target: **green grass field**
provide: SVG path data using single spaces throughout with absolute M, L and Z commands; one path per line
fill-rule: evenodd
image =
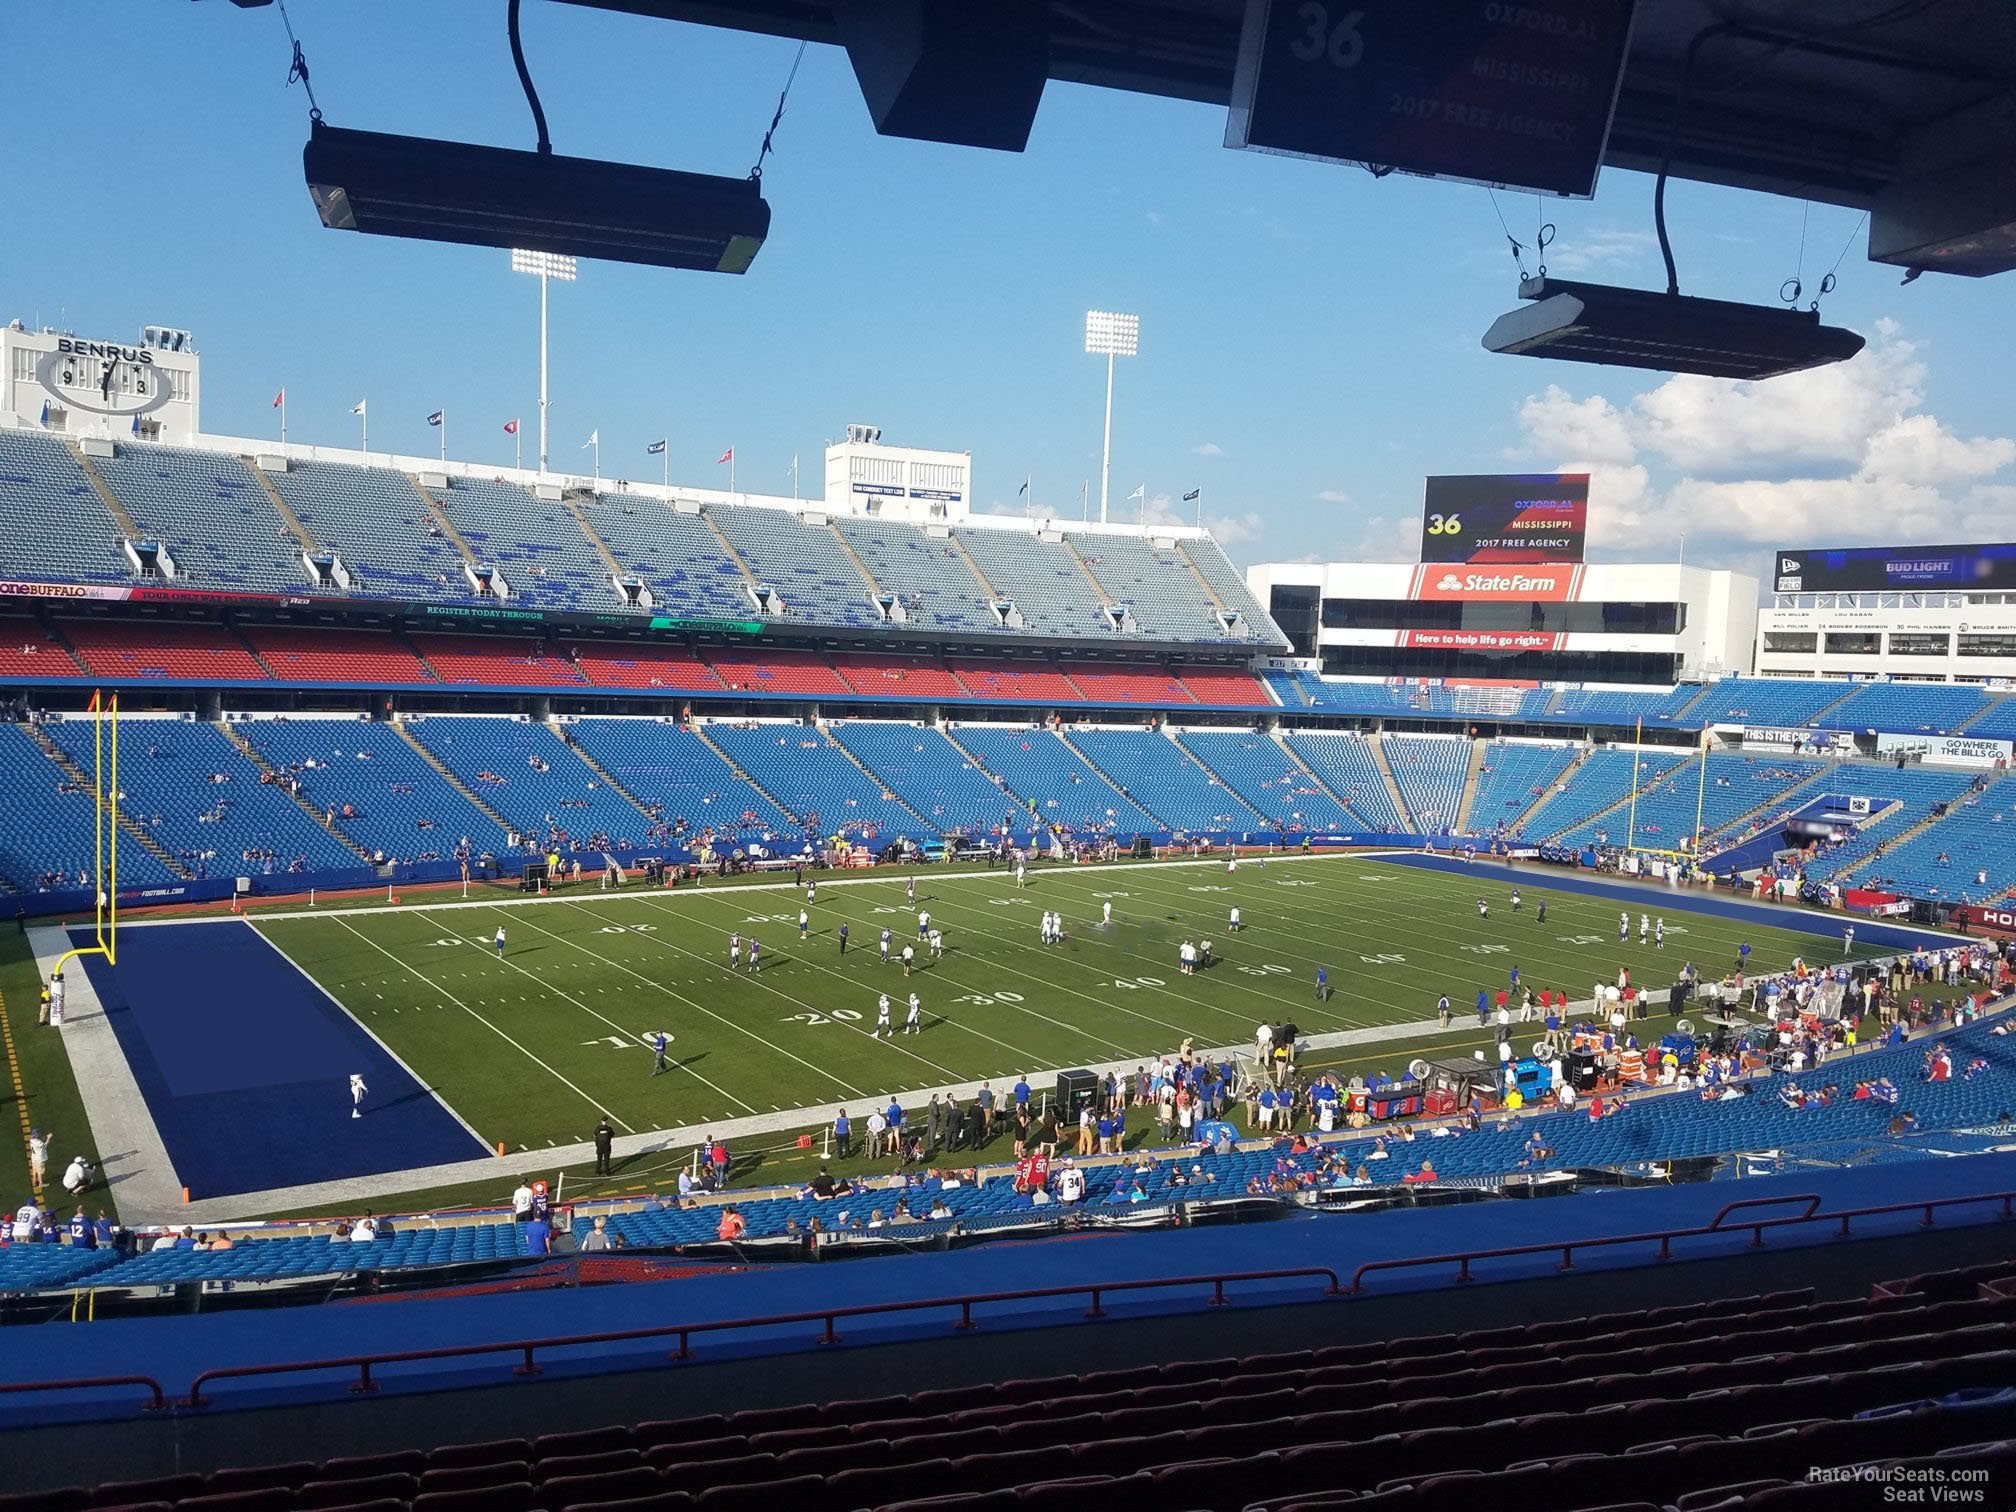
M 1814 934 L 1685 913 L 1690 895 L 1646 891 L 1641 905 L 1666 919 L 1666 949 L 1638 944 L 1635 897 L 1630 942 L 1618 945 L 1618 903 L 1547 890 L 1548 872 L 1451 874 L 1349 857 L 1201 866 L 1144 864 L 1032 871 L 1025 890 L 1003 872 L 920 874 L 913 909 L 901 875 L 858 881 L 822 877 L 807 941 L 797 937 L 802 893 L 788 885 L 609 894 L 590 888 L 524 907 L 496 903 L 256 920 L 256 928 L 359 1018 L 489 1142 L 528 1152 L 585 1140 L 601 1112 L 636 1132 L 805 1108 L 864 1110 L 890 1094 L 989 1078 L 1004 1086 L 1016 1076 L 1171 1052 L 1186 1038 L 1203 1047 L 1250 1043 L 1256 1024 L 1291 1019 L 1307 1034 L 1428 1021 L 1446 991 L 1463 1022 L 1480 986 L 1496 991 L 1517 963 L 1525 982 L 1583 998 L 1625 964 L 1644 985 L 1664 986 L 1686 960 L 1719 974 L 1747 939 L 1757 971 L 1840 954 L 1832 921 L 1814 916 Z M 946 957 L 923 962 L 911 978 L 877 960 L 880 929 L 917 946 L 916 908 L 945 932 Z M 910 990 L 923 999 L 924 1032 L 873 1039 L 877 994 L 887 991 L 899 1029 Z M 1177 943 L 1209 937 L 1220 963 L 1191 978 L 1177 972 Z M 728 969 L 728 936 L 763 941 L 761 976 Z M 675 1074 L 653 1078 L 647 1040 L 669 1032 Z M 1038 918 L 1046 908 L 1062 912 L 1070 938 L 1058 946 L 1040 944 Z M 1332 997 L 1315 1001 L 1317 966 L 1328 969 Z M 1348 1059 L 1383 1063 L 1377 1046 L 1359 1046 Z M 489 943 L 500 923 L 509 934 L 502 960 Z M 1509 910 L 1514 882 L 1526 890 L 1523 913 Z M 1237 904 L 1246 928 L 1227 932 L 1228 908 Z M 844 920 L 853 936 L 843 958 L 836 933 Z

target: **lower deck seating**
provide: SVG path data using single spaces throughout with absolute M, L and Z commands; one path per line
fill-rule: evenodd
M 1388 735 L 1382 737 L 1383 752 L 1412 820 L 1410 827 L 1418 833 L 1439 834 L 1452 829 L 1459 815 L 1473 746 L 1470 740 L 1460 738 Z
M 1517 821 L 1545 797 L 1576 758 L 1577 748 L 1567 745 L 1539 745 L 1495 740 L 1488 745 L 1469 812 L 1467 829 L 1474 834 L 1489 835 L 1501 829 L 1517 830 Z
M 7 816 L 0 826 L 0 874 L 22 892 L 92 888 L 97 855 L 94 837 L 95 803 L 87 788 L 80 788 L 37 746 L 24 726 L 0 721 L 0 812 Z M 154 885 L 168 882 L 173 875 L 155 856 L 137 845 L 122 845 L 119 864 L 121 884 Z M 88 724 L 75 761 L 89 783 L 95 766 Z

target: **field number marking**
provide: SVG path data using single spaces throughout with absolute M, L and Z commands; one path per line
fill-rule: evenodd
M 1472 944 L 1459 947 L 1466 952 L 1480 954 L 1497 954 L 1510 953 L 1510 947 L 1498 944 Z
M 1406 956 L 1396 953 L 1362 954 L 1359 959 L 1364 963 L 1381 965 L 1404 964 L 1406 960 Z
M 973 993 L 960 996 L 954 1001 L 982 1006 L 991 1006 L 1001 1004 L 1019 1004 L 1026 1000 L 1022 995 L 1007 991 L 991 993 Z
M 809 1026 L 819 1026 L 836 1022 L 857 1023 L 863 1020 L 864 1014 L 850 1009 L 834 1009 L 827 1013 L 807 1012 L 787 1016 L 779 1021 L 801 1023 Z
M 1137 990 L 1143 988 L 1160 988 L 1166 985 L 1163 979 L 1150 976 L 1141 976 L 1131 979 L 1118 979 L 1111 984 L 1114 988 L 1124 990 Z
M 1291 967 L 1276 963 L 1264 963 L 1255 965 L 1241 965 L 1235 969 L 1244 974 L 1260 976 L 1291 974 Z

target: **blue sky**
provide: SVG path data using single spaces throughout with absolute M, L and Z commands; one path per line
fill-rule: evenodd
M 553 295 L 553 459 L 570 467 L 599 429 L 605 475 L 658 476 L 644 446 L 669 434 L 674 479 L 722 484 L 713 459 L 734 445 L 743 489 L 787 492 L 794 451 L 813 480 L 821 447 L 852 420 L 880 424 L 888 441 L 971 450 L 980 504 L 1012 509 L 1025 474 L 1044 505 L 1075 514 L 1082 480 L 1097 484 L 1104 365 L 1082 353 L 1082 313 L 1091 306 L 1139 311 L 1143 352 L 1118 374 L 1113 498 L 1142 484 L 1161 502 L 1197 487 L 1235 559 L 1412 559 L 1424 473 L 1595 467 L 1593 558 L 1669 559 L 1684 529 L 1688 557 L 1763 572 L 1769 547 L 2007 536 L 2016 495 L 2004 352 L 1981 333 L 2016 329 L 2010 281 L 1927 277 L 1906 288 L 1850 244 L 1824 315 L 1871 335 L 1871 351 L 1840 370 L 1747 388 L 1490 356 L 1476 338 L 1515 298 L 1515 274 L 1486 191 L 1223 149 L 1223 110 L 1052 83 L 1026 154 L 1006 155 L 877 137 L 843 52 L 809 49 L 765 178 L 774 234 L 744 279 L 595 264 Z M 290 439 L 354 445 L 353 403 L 369 396 L 374 448 L 432 451 L 425 415 L 445 406 L 454 455 L 509 463 L 508 418 L 536 433 L 536 289 L 497 252 L 343 235 L 319 228 L 301 180 L 307 100 L 284 84 L 288 49 L 277 9 L 130 3 L 9 9 L 11 77 L 52 81 L 51 127 L 9 160 L 0 313 L 117 337 L 151 321 L 191 328 L 206 356 L 205 429 L 267 435 L 274 390 L 288 388 Z M 537 2 L 526 8 L 526 45 L 558 151 L 735 175 L 747 171 L 797 44 Z M 533 129 L 509 61 L 500 0 L 292 0 L 321 105 L 332 124 L 530 147 Z M 1766 302 L 1801 263 L 1810 290 L 1856 231 L 1857 213 L 1681 183 L 1668 193 L 1685 291 Z M 1647 178 L 1606 171 L 1594 203 L 1497 196 L 1522 241 L 1543 215 L 1558 226 L 1554 271 L 1651 286 L 1660 278 Z

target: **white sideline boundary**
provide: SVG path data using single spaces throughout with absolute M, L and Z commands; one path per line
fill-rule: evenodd
M 71 972 L 63 1041 L 122 1220 L 130 1225 L 220 1226 L 276 1211 L 323 1208 L 335 1214 L 380 1205 L 402 1193 L 532 1174 L 593 1161 L 594 1145 L 583 1143 L 373 1175 L 182 1203 L 182 1186 L 136 1080 L 85 971 Z M 355 929 L 358 916 L 526 907 L 646 898 L 662 904 L 693 896 L 713 900 L 749 893 L 802 892 L 798 882 L 783 880 L 678 888 L 646 887 L 421 903 L 121 921 L 124 928 L 258 923 L 264 920 L 336 919 Z M 824 1104 L 621 1135 L 614 1144 L 616 1158 L 626 1160 L 692 1146 L 708 1134 L 733 1142 L 827 1124 L 838 1104 Z M 1326 1051 L 1399 1039 L 1436 1038 L 1444 1032 L 1433 1019 L 1305 1035 L 1309 1050 Z M 1296 851 L 1240 857 L 1243 865 L 1389 860 L 1424 855 L 1416 849 L 1388 849 L 1306 853 Z M 1011 873 L 985 868 L 936 875 L 926 872 L 816 877 L 823 887 L 888 886 L 912 874 L 932 884 L 1000 878 Z M 1224 868 L 1227 857 L 1222 853 L 1206 857 L 1068 868 L 1051 864 L 1050 874 L 1121 876 L 1138 869 Z M 43 975 L 69 945 L 66 924 L 31 926 L 31 946 Z M 984 1083 L 971 1081 L 904 1092 L 905 1105 L 922 1105 L 933 1093 L 969 1100 Z M 1086 1066 L 1096 1074 L 1127 1073 L 1152 1058 L 1147 1053 Z M 1796 930 L 1795 918 L 1816 931 L 1832 916 L 1799 908 L 1780 927 Z M 341 1001 L 269 939 L 265 942 L 321 993 L 342 1008 Z M 1198 1048 L 1198 1055 L 1228 1060 L 1251 1048 L 1244 1043 Z M 396 1064 L 414 1074 L 384 1040 L 343 1009 Z M 1905 926 L 1892 926 L 1950 946 L 1963 938 Z M 1500 863 L 1479 861 L 1498 875 L 1529 875 Z M 1594 1000 L 1577 1000 L 1569 1011 L 1586 1012 Z M 475 1133 L 454 1109 L 442 1103 L 461 1126 Z M 417 1075 L 415 1083 L 440 1100 Z

